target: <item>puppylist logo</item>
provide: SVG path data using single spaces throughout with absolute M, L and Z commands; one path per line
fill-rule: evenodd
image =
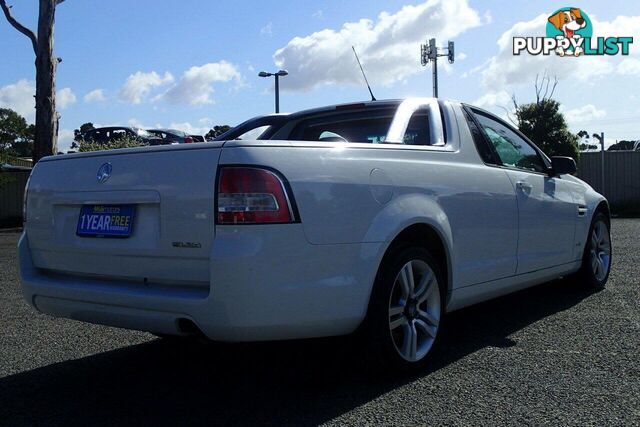
M 533 55 L 549 55 L 553 53 L 561 57 L 568 56 L 577 57 L 583 55 L 628 55 L 630 46 L 633 42 L 633 37 L 592 37 L 593 31 L 592 23 L 588 15 L 581 9 L 572 7 L 566 7 L 558 10 L 548 17 L 546 28 L 546 37 L 513 37 L 513 55 L 520 55 L 523 51 Z

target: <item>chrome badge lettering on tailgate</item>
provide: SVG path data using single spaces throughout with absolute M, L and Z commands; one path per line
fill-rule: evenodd
M 201 243 L 195 242 L 172 242 L 172 246 L 174 247 L 181 248 L 201 248 Z

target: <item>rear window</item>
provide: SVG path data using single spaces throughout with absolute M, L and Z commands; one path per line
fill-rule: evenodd
M 313 124 L 301 124 L 294 134 L 296 139 L 306 141 L 347 142 L 380 143 L 384 142 L 393 117 L 389 117 L 353 119 L 352 120 L 342 117 L 337 117 L 332 120 Z
M 291 139 L 306 141 L 335 142 L 368 143 L 378 144 L 386 143 L 387 135 L 395 114 L 396 109 L 375 110 L 333 114 L 301 121 L 294 129 L 291 134 Z M 427 110 L 418 110 L 411 118 L 402 143 L 409 145 L 429 145 L 430 141 Z

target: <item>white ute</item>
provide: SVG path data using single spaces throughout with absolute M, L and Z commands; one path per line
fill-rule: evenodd
M 604 197 L 576 177 L 573 159 L 546 156 L 521 133 L 497 117 L 469 105 L 427 98 L 340 105 L 295 113 L 259 117 L 243 123 L 214 142 L 85 153 L 44 158 L 34 167 L 26 193 L 24 233 L 19 244 L 20 273 L 25 299 L 40 312 L 78 320 L 169 335 L 202 334 L 212 340 L 231 341 L 279 340 L 361 333 L 381 359 L 400 367 L 420 366 L 435 343 L 446 312 L 573 273 L 586 286 L 602 288 L 607 280 L 611 263 L 609 208 Z

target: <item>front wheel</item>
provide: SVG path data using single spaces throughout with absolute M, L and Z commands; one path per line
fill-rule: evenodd
M 588 237 L 586 242 L 582 265 L 579 276 L 587 286 L 593 289 L 600 290 L 604 288 L 608 279 L 611 267 L 612 253 L 612 248 L 610 234 L 610 223 L 607 217 L 602 213 L 596 213 L 592 221 Z
M 368 316 L 368 333 L 369 347 L 387 367 L 404 368 L 417 368 L 424 364 L 437 339 L 441 325 L 443 310 L 443 296 L 441 290 L 443 279 L 438 265 L 426 250 L 419 248 L 409 248 L 399 252 L 394 258 L 383 267 L 375 285 Z

